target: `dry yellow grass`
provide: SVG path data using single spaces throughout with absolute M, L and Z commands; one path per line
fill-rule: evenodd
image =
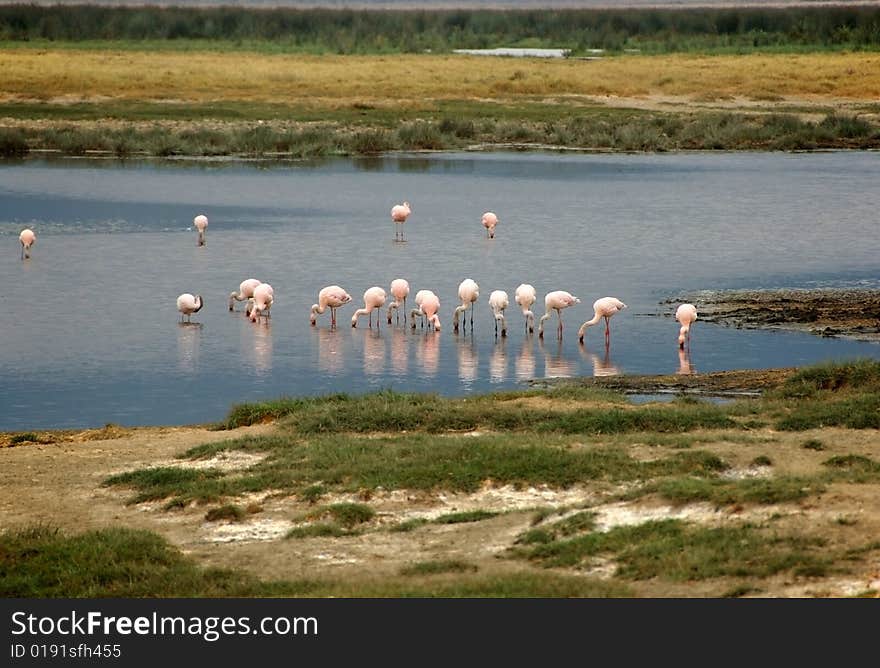
M 424 99 L 513 99 L 536 96 L 572 96 L 677 97 L 692 100 L 729 98 L 760 99 L 872 101 L 880 100 L 880 54 L 857 53 L 790 55 L 703 56 L 680 55 L 612 58 L 599 61 L 529 60 L 455 56 L 321 56 L 200 53 L 0 50 L 0 100 L 173 100 L 197 102 L 229 100 L 280 103 L 332 108 L 358 100 L 377 104 L 420 105 Z

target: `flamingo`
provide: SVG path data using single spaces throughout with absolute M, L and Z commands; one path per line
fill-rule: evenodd
M 441 326 L 438 313 L 440 304 L 439 299 L 436 294 L 429 290 L 422 290 L 416 296 L 416 301 L 420 308 L 411 310 L 412 324 L 412 328 L 415 329 L 415 316 L 423 316 L 427 318 L 428 324 L 433 324 L 436 331 L 440 332 Z M 419 302 L 420 296 L 422 300 Z
M 349 303 L 352 298 L 344 289 L 336 285 L 332 285 L 324 288 L 319 292 L 318 299 L 318 304 L 312 304 L 310 320 L 312 326 L 316 325 L 317 315 L 324 313 L 327 308 L 330 308 L 331 314 L 331 327 L 336 327 L 336 309 L 345 304 Z
M 395 241 L 404 241 L 403 229 L 403 225 L 411 213 L 410 203 L 404 201 L 402 204 L 394 205 L 391 210 L 391 218 L 395 225 Z
M 495 332 L 497 337 L 498 329 L 498 323 L 501 322 L 501 336 L 506 338 L 506 322 L 504 312 L 509 304 L 508 294 L 502 290 L 495 290 L 490 295 L 489 300 L 489 304 L 494 316 L 495 322 Z
M 520 284 L 515 291 L 515 302 L 522 308 L 522 312 L 524 316 L 527 329 L 530 334 L 534 329 L 534 313 L 530 310 L 536 299 L 536 290 L 531 284 Z
M 26 259 L 30 258 L 30 248 L 35 243 L 36 235 L 31 229 L 27 228 L 20 233 L 20 242 L 22 247 L 21 252 L 21 259 Z
M 181 314 L 181 322 L 184 315 L 186 317 L 188 322 L 190 322 L 191 314 L 197 312 L 202 309 L 203 305 L 202 297 L 199 295 L 194 296 L 189 293 L 184 293 L 178 296 L 176 304 L 177 305 L 177 309 Z
M 466 313 L 468 309 L 479 297 L 479 287 L 477 283 L 468 277 L 460 283 L 458 290 L 459 299 L 463 302 L 455 309 L 453 319 L 453 328 L 456 333 L 459 327 L 459 314 L 464 312 L 463 321 L 466 320 Z M 471 329 L 473 329 L 473 311 L 471 311 Z
M 587 328 L 598 323 L 600 319 L 604 318 L 606 326 L 605 333 L 605 338 L 606 348 L 610 343 L 610 318 L 627 307 L 623 302 L 616 298 L 612 297 L 604 297 L 595 301 L 593 305 L 594 311 L 594 317 L 582 324 L 578 332 L 579 340 L 583 344 L 585 333 Z
M 682 324 L 678 339 L 679 347 L 683 349 L 686 341 L 689 347 L 690 339 L 690 328 L 697 318 L 697 308 L 692 304 L 687 303 L 679 305 L 674 318 Z
M 490 238 L 494 238 L 495 230 L 496 225 L 498 224 L 499 220 L 496 214 L 492 212 L 487 212 L 482 215 L 482 225 L 487 229 L 488 237 Z
M 556 310 L 558 317 L 558 337 L 561 341 L 563 327 L 561 315 L 561 310 L 576 304 L 580 303 L 580 299 L 565 291 L 560 290 L 548 293 L 545 297 L 545 305 L 546 313 L 540 318 L 538 332 L 540 338 L 543 338 L 543 327 L 544 321 L 550 318 L 552 310 Z
M 393 310 L 403 307 L 403 311 L 406 325 L 406 298 L 410 291 L 409 283 L 405 279 L 399 278 L 392 281 L 390 287 L 390 291 L 394 299 L 388 307 L 387 323 L 391 325 L 391 315 Z M 397 314 L 399 316 L 399 310 Z
M 260 283 L 254 290 L 252 297 L 248 299 L 248 306 L 247 313 L 253 323 L 261 316 L 265 316 L 268 320 L 270 316 L 270 310 L 274 300 L 274 291 L 271 285 L 267 283 Z
M 198 231 L 197 244 L 199 246 L 204 246 L 205 244 L 206 229 L 208 225 L 208 219 L 204 214 L 198 215 L 194 218 L 193 223 Z
M 421 310 L 421 305 L 425 297 L 433 293 L 429 290 L 421 290 L 416 293 L 414 300 L 418 309 L 413 309 L 412 313 L 418 312 L 419 315 L 424 316 Z M 422 317 L 422 326 L 424 326 L 424 317 Z M 413 322 L 411 327 L 415 328 L 415 322 Z
M 241 282 L 238 292 L 230 292 L 228 305 L 229 311 L 234 311 L 234 301 L 245 301 L 252 297 L 253 297 L 254 289 L 261 284 L 261 280 L 250 278 Z
M 364 296 L 365 307 L 356 311 L 352 317 L 351 322 L 351 327 L 356 327 L 359 316 L 365 314 L 369 315 L 369 323 L 372 328 L 372 311 L 380 309 L 386 303 L 386 293 L 384 289 L 378 286 L 374 286 L 365 291 Z M 379 324 L 379 318 L 377 314 L 377 327 Z

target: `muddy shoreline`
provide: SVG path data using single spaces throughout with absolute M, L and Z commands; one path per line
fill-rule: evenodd
M 661 303 L 671 306 L 686 302 L 694 303 L 698 310 L 698 320 L 744 329 L 774 329 L 805 332 L 820 336 L 846 338 L 863 341 L 880 342 L 880 290 L 866 289 L 783 289 L 779 290 L 756 290 L 702 291 L 682 294 Z

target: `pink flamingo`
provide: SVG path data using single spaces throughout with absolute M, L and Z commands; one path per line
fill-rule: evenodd
M 395 225 L 395 241 L 404 241 L 403 229 L 403 225 L 411 213 L 411 208 L 409 203 L 405 201 L 403 204 L 394 205 L 391 210 L 391 218 Z
M 253 297 L 254 289 L 261 284 L 260 280 L 251 278 L 241 282 L 238 293 L 234 292 L 230 293 L 228 305 L 229 311 L 234 311 L 234 301 L 246 301 L 252 297 Z
M 690 328 L 697 318 L 697 308 L 692 304 L 687 303 L 679 305 L 674 318 L 682 324 L 678 339 L 679 347 L 683 349 L 686 341 L 689 347 L 690 341 Z
M 331 312 L 331 327 L 336 327 L 336 309 L 345 304 L 349 303 L 352 298 L 344 289 L 336 285 L 332 285 L 324 288 L 319 292 L 318 299 L 318 303 L 312 305 L 311 310 L 310 321 L 313 326 L 316 325 L 317 315 L 323 314 L 328 307 Z
M 274 292 L 272 286 L 267 283 L 260 283 L 254 290 L 253 295 L 248 301 L 248 305 L 247 312 L 252 322 L 256 322 L 260 316 L 264 316 L 268 319 L 270 316 L 270 310 L 274 300 Z
M 418 312 L 422 317 L 421 325 L 424 326 L 424 315 L 421 311 L 421 305 L 425 297 L 432 293 L 432 291 L 423 289 L 417 292 L 414 299 L 415 303 L 418 308 L 413 310 L 412 313 Z M 413 322 L 411 327 L 415 328 L 415 322 Z
M 384 289 L 378 286 L 374 286 L 365 291 L 364 296 L 365 307 L 356 311 L 352 317 L 351 322 L 351 327 L 356 327 L 359 316 L 365 314 L 369 315 L 369 324 L 372 328 L 372 311 L 381 309 L 386 301 L 386 293 Z M 379 318 L 377 314 L 377 327 L 379 324 Z
M 530 310 L 536 299 L 536 290 L 531 284 L 520 284 L 515 291 L 515 301 L 521 308 L 524 316 L 527 329 L 530 334 L 534 329 L 534 313 Z
M 605 333 L 605 342 L 607 347 L 610 343 L 610 318 L 627 307 L 623 302 L 616 298 L 612 297 L 604 297 L 595 301 L 593 305 L 594 311 L 594 317 L 582 324 L 578 332 L 579 340 L 583 344 L 585 333 L 587 328 L 598 323 L 600 319 L 604 318 L 606 326 Z
M 456 333 L 459 328 L 459 314 L 464 312 L 463 321 L 463 325 L 467 317 L 467 311 L 472 304 L 477 301 L 479 294 L 479 287 L 476 282 L 469 278 L 461 282 L 458 289 L 458 294 L 462 304 L 455 309 L 453 317 L 453 328 Z M 471 309 L 471 329 L 473 329 L 473 312 Z
M 388 307 L 387 323 L 391 325 L 391 313 L 396 309 L 400 309 L 402 304 L 405 323 L 406 325 L 406 298 L 410 291 L 409 283 L 405 279 L 399 278 L 392 281 L 390 287 L 390 291 L 394 299 Z M 398 320 L 400 311 L 397 314 Z
M 495 214 L 488 210 L 487 212 L 483 214 L 482 223 L 483 221 L 483 227 L 485 227 L 490 239 L 495 239 L 495 226 L 499 223 L 498 218 Z
M 558 337 L 561 341 L 563 328 L 561 313 L 562 309 L 580 303 L 580 299 L 565 291 L 559 291 L 549 292 L 545 297 L 545 305 L 546 313 L 540 318 L 538 332 L 540 338 L 543 338 L 543 327 L 544 321 L 551 317 L 551 311 L 556 310 L 558 317 L 558 326 L 557 331 Z
M 415 329 L 415 316 L 424 316 L 427 320 L 429 324 L 433 324 L 435 331 L 440 331 L 441 327 L 438 313 L 440 305 L 439 299 L 436 294 L 429 290 L 422 290 L 416 295 L 416 300 L 419 305 L 419 309 L 413 309 L 411 313 L 412 323 L 412 328 Z M 418 301 L 421 296 L 421 302 Z
M 506 321 L 504 312 L 509 304 L 508 294 L 502 290 L 495 290 L 490 294 L 489 301 L 490 309 L 492 310 L 495 322 L 495 332 L 497 337 L 498 331 L 498 323 L 501 322 L 501 336 L 506 338 Z
M 483 226 L 487 229 L 488 237 L 490 238 L 494 238 L 495 230 L 496 225 L 498 224 L 499 220 L 496 214 L 492 212 L 487 212 L 482 215 L 482 222 Z
M 27 228 L 20 233 L 20 242 L 22 247 L 21 252 L 21 259 L 26 259 L 30 258 L 30 248 L 35 243 L 36 235 L 31 229 Z
M 206 229 L 208 225 L 208 218 L 204 215 L 197 215 L 192 222 L 198 231 L 197 244 L 199 246 L 205 246 Z
M 181 322 L 184 315 L 186 317 L 188 322 L 190 322 L 191 314 L 199 311 L 203 306 L 202 297 L 199 295 L 194 296 L 189 293 L 183 293 L 177 297 L 177 309 L 181 314 Z

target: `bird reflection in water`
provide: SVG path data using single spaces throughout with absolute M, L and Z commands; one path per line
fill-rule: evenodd
M 476 380 L 478 371 L 478 357 L 473 339 L 460 339 L 457 341 L 458 363 L 458 371 L 460 380 L 464 383 L 468 385 L 472 383 Z
M 495 383 L 500 383 L 505 381 L 507 376 L 507 358 L 506 349 L 507 337 L 496 340 L 489 362 L 489 370 L 490 382 Z
M 417 354 L 423 375 L 428 376 L 436 376 L 438 370 L 439 360 L 439 341 L 440 333 L 430 329 L 425 331 L 425 335 L 419 335 L 418 338 Z
M 545 345 L 543 338 L 539 338 L 538 342 L 539 348 L 544 355 L 545 359 L 544 372 L 544 377 L 548 378 L 555 377 L 570 377 L 576 374 L 575 364 L 562 356 L 562 339 L 558 338 L 553 342 Z
M 408 337 L 406 329 L 394 328 L 390 330 L 391 346 L 390 355 L 392 372 L 396 375 L 406 375 L 408 368 L 409 350 Z
M 527 336 L 523 341 L 521 345 L 520 351 L 515 360 L 515 373 L 518 380 L 526 380 L 534 378 L 535 374 L 535 361 L 533 349 L 533 341 L 531 337 Z
M 181 371 L 188 373 L 196 371 L 198 365 L 200 340 L 201 339 L 202 323 L 194 322 L 178 322 L 177 350 L 178 352 L 178 366 Z
M 343 345 L 339 333 L 335 328 L 330 329 L 322 328 L 311 329 L 318 338 L 318 366 L 321 371 L 334 374 L 341 371 L 344 363 L 343 354 L 342 355 Z
M 371 328 L 363 331 L 364 340 L 363 347 L 363 361 L 364 373 L 368 375 L 379 375 L 384 372 L 385 360 L 385 342 L 379 330 Z
M 267 320 L 265 324 L 251 329 L 253 333 L 252 350 L 254 369 L 260 372 L 272 371 L 272 355 L 273 343 L 270 323 Z
M 689 348 L 679 348 L 678 354 L 679 360 L 679 367 L 676 373 L 680 375 L 690 375 L 696 373 L 696 369 L 692 365 L 690 358 L 690 353 Z
M 580 345 L 580 349 L 582 357 L 591 363 L 593 368 L 593 374 L 595 377 L 620 375 L 620 370 L 612 361 L 610 355 L 610 347 L 606 344 L 602 355 L 592 353 L 587 350 L 585 345 Z

